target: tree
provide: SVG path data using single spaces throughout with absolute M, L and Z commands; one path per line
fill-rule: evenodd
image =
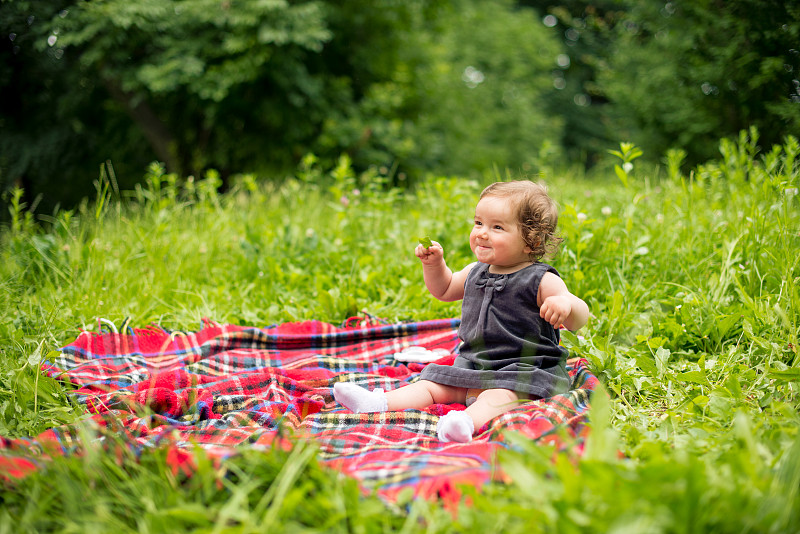
M 531 0 L 524 3 L 535 5 L 558 20 L 558 27 L 573 50 L 579 51 L 566 74 L 567 82 L 580 87 L 592 98 L 591 112 L 582 117 L 599 137 L 631 140 L 644 149 L 646 154 L 657 157 L 673 147 L 686 150 L 689 163 L 698 163 L 716 156 L 720 137 L 736 137 L 738 132 L 755 125 L 761 133 L 762 141 L 769 144 L 782 142 L 785 135 L 800 131 L 800 7 L 795 3 L 778 0 L 715 0 L 652 2 L 625 0 L 584 1 L 580 0 L 545 1 Z M 591 146 L 591 137 L 573 140 L 580 146 Z M 568 132 L 579 118 L 568 119 Z
M 325 23 L 322 3 L 316 2 L 290 3 L 278 0 L 258 0 L 242 3 L 215 0 L 145 1 L 104 0 L 80 3 L 63 21 L 62 39 L 65 46 L 79 49 L 81 67 L 98 74 L 110 95 L 129 115 L 145 136 L 156 155 L 174 172 L 196 172 L 211 163 L 227 168 L 233 158 L 229 153 L 269 150 L 269 142 L 259 147 L 246 135 L 261 127 L 264 136 L 285 139 L 284 143 L 305 136 L 304 125 L 284 120 L 286 111 L 317 107 L 324 98 L 324 84 L 306 69 L 307 57 L 318 53 L 331 35 Z M 241 107 L 255 102 L 259 104 L 246 110 Z
M 698 2 L 669 3 L 659 8 L 649 3 L 630 3 L 630 11 L 617 29 L 614 48 L 599 76 L 600 87 L 615 101 L 627 100 L 632 105 L 616 110 L 636 128 L 635 135 L 641 146 L 661 151 L 670 146 L 684 147 L 696 162 L 716 157 L 719 137 L 733 136 L 739 131 L 755 125 L 762 133 L 762 141 L 769 143 L 781 143 L 785 134 L 800 132 L 800 104 L 791 95 L 800 96 L 794 83 L 800 70 L 800 58 L 796 50 L 800 41 L 800 6 L 777 0 L 731 0 L 724 2 L 707 0 Z
M 320 2 L 287 2 L 279 0 L 240 2 L 205 0 L 140 1 L 100 0 L 89 2 L 71 0 L 57 2 L 5 2 L 2 8 L 0 23 L 12 38 L 4 43 L 4 82 L 0 82 L 3 99 L 2 121 L 7 128 L 0 135 L 0 175 L 5 186 L 15 181 L 35 192 L 55 192 L 50 197 L 74 202 L 86 195 L 100 163 L 110 158 L 116 168 L 134 168 L 137 179 L 153 158 L 165 162 L 169 170 L 183 174 L 198 173 L 211 166 L 228 172 L 249 158 L 256 169 L 269 165 L 278 167 L 292 160 L 295 144 L 308 142 L 331 96 L 325 81 L 307 69 L 308 57 L 318 55 L 324 43 L 332 37 L 324 21 L 325 6 Z M 70 199 L 68 191 L 52 190 L 59 183 L 80 191 Z
M 345 1 L 227 0 L 64 0 L 45 3 L 18 1 L 4 3 L 0 21 L 15 37 L 2 52 L 12 57 L 0 89 L 14 105 L 3 109 L 3 120 L 14 127 L 0 133 L 0 146 L 5 147 L 0 167 L 4 184 L 19 180 L 34 192 L 45 190 L 54 183 L 67 183 L 82 196 L 90 193 L 98 164 L 111 159 L 122 183 L 135 179 L 119 170 L 127 163 L 137 179 L 148 162 L 156 158 L 177 174 L 198 174 L 211 167 L 222 173 L 253 171 L 277 176 L 290 169 L 310 150 L 332 162 L 345 150 L 360 168 L 383 165 L 409 174 L 423 172 L 478 172 L 493 166 L 518 168 L 531 164 L 548 138 L 559 135 L 561 121 L 546 112 L 551 95 L 550 74 L 559 47 L 529 9 L 517 9 L 510 0 L 430 2 L 423 0 L 349 2 Z M 48 143 L 44 134 L 50 128 L 60 135 Z
M 535 8 L 553 37 L 563 44 L 557 68 L 553 69 L 553 86 L 557 89 L 550 112 L 563 118 L 564 126 L 560 144 L 573 161 L 579 161 L 590 167 L 606 156 L 606 150 L 620 142 L 619 124 L 611 120 L 614 107 L 606 95 L 597 85 L 598 63 L 601 58 L 605 58 L 613 44 L 614 36 L 609 30 L 626 11 L 620 0 L 520 0 L 519 4 Z
M 59 27 L 51 22 L 63 20 L 74 1 L 55 1 L 45 2 L 4 2 L 0 7 L 0 141 L 0 184 L 3 190 L 15 183 L 34 195 L 28 198 L 29 204 L 38 202 L 37 195 L 46 193 L 45 204 L 51 206 L 60 199 L 70 205 L 91 192 L 91 180 L 97 177 L 98 166 L 113 154 L 121 176 L 134 169 L 139 174 L 149 160 L 130 148 L 145 143 L 137 129 L 129 126 L 127 120 L 104 101 L 106 92 L 96 84 L 96 78 L 78 70 L 73 55 L 66 53 L 59 39 Z M 81 192 L 80 196 L 72 194 L 77 187 Z
M 334 154 L 342 147 L 348 147 L 356 164 L 382 163 L 414 173 L 430 171 L 462 175 L 481 173 L 494 167 L 532 173 L 543 159 L 556 155 L 563 122 L 552 110 L 555 93 L 550 72 L 556 67 L 560 48 L 532 9 L 514 7 L 513 1 L 485 0 L 480 2 L 456 1 L 441 5 L 426 17 L 409 20 L 403 25 L 401 45 L 393 51 L 391 60 L 380 63 L 392 67 L 344 112 L 329 116 L 318 145 L 321 151 Z

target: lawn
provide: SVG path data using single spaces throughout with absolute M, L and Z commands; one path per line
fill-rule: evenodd
M 166 468 L 165 451 L 155 450 L 138 458 L 120 458 L 91 445 L 90 428 L 82 454 L 56 460 L 22 480 L 2 482 L 0 532 L 186 531 L 219 532 L 307 531 L 741 532 L 800 532 L 800 362 L 797 343 L 800 330 L 800 147 L 794 137 L 775 147 L 758 147 L 755 131 L 734 140 L 722 140 L 719 159 L 693 169 L 681 169 L 681 154 L 671 152 L 657 168 L 633 161 L 631 147 L 620 147 L 617 168 L 591 173 L 543 169 L 540 177 L 560 206 L 561 252 L 553 262 L 572 291 L 588 303 L 593 316 L 586 328 L 563 337 L 572 354 L 586 358 L 608 394 L 593 397 L 590 437 L 579 460 L 521 441 L 499 458 L 513 481 L 468 489 L 456 515 L 434 502 L 415 500 L 395 508 L 359 491 L 354 482 L 319 466 L 309 446 L 270 453 L 248 451 L 219 467 L 197 450 L 197 473 L 185 480 Z M 96 331 L 104 321 L 197 330 L 202 318 L 257 327 L 311 318 L 336 324 L 364 312 L 395 322 L 459 316 L 459 303 L 440 303 L 427 294 L 413 249 L 419 237 L 428 236 L 442 243 L 452 267 L 471 262 L 467 237 L 478 192 L 491 181 L 431 176 L 402 191 L 378 170 L 355 174 L 345 157 L 334 171 L 322 172 L 308 156 L 292 178 L 262 182 L 250 175 L 237 176 L 227 192 L 218 194 L 219 178 L 215 173 L 183 182 L 154 165 L 136 191 L 117 191 L 112 168 L 103 167 L 95 196 L 74 210 L 33 216 L 21 204 L 17 193 L 7 195 L 10 219 L 0 238 L 0 436 L 34 436 L 48 428 L 87 418 L 70 398 L 68 387 L 39 373 L 40 361 L 86 329 Z

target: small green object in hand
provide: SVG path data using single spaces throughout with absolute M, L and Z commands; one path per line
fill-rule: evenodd
M 431 240 L 428 236 L 426 236 L 422 238 L 419 238 L 419 243 L 423 245 L 426 249 L 430 247 L 433 244 Z

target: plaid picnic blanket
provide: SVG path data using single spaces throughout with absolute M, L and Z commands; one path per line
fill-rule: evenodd
M 156 326 L 100 333 L 82 332 L 74 342 L 62 348 L 57 359 L 42 363 L 45 374 L 78 386 L 70 394 L 85 405 L 95 425 L 125 442 L 138 454 L 169 441 L 177 453 L 168 457 L 183 469 L 192 464 L 191 451 L 199 445 L 212 456 L 225 459 L 242 447 L 270 448 L 277 440 L 311 440 L 317 444 L 319 461 L 358 480 L 364 491 L 372 491 L 391 502 L 407 487 L 420 497 L 458 498 L 458 484 L 480 485 L 508 477 L 494 461 L 498 450 L 509 446 L 503 435 L 511 430 L 536 441 L 581 449 L 589 397 L 597 381 L 582 359 L 568 362 L 573 389 L 564 395 L 525 403 L 485 424 L 470 443 L 443 443 L 437 439 L 435 430 L 439 416 L 462 405 L 434 405 L 426 409 L 370 414 L 354 414 L 334 403 L 331 386 L 337 381 L 350 381 L 369 388 L 395 389 L 418 379 L 424 364 L 398 362 L 393 355 L 412 345 L 448 353 L 435 363 L 451 364 L 456 350 L 458 319 L 380 325 L 375 320 L 351 321 L 340 327 L 317 321 L 290 323 L 261 328 L 204 322 L 200 330 L 193 332 L 168 331 Z M 0 478 L 14 478 L 44 466 L 53 455 L 80 453 L 80 425 L 67 425 L 46 431 L 35 438 L 0 439 Z

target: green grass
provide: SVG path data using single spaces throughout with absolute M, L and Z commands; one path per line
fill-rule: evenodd
M 621 170 L 587 178 L 575 172 L 542 176 L 562 208 L 558 227 L 566 242 L 554 262 L 572 291 L 588 302 L 594 317 L 579 334 L 564 336 L 571 351 L 587 359 L 609 393 L 608 403 L 596 396 L 586 454 L 577 460 L 522 441 L 500 461 L 515 481 L 466 492 L 457 520 L 438 505 L 416 500 L 391 509 L 373 497 L 361 497 L 354 482 L 318 466 L 312 449 L 267 453 L 248 451 L 218 467 L 198 451 L 198 475 L 187 479 L 165 467 L 165 450 L 133 458 L 87 446 L 84 455 L 59 460 L 16 484 L 3 484 L 0 531 L 189 531 L 218 532 L 311 531 L 706 532 L 787 532 L 800 530 L 800 362 L 797 355 L 800 326 L 800 202 L 797 140 L 758 152 L 754 131 L 736 140 L 722 142 L 720 159 L 681 175 L 680 154 L 670 153 L 664 168 Z M 183 184 L 153 166 L 142 189 L 118 193 L 110 176 L 100 177 L 97 198 L 73 211 L 35 219 L 12 195 L 7 199 L 12 220 L 2 234 L 0 270 L 0 435 L 29 437 L 57 424 L 80 423 L 86 416 L 69 401 L 67 387 L 36 372 L 41 357 L 74 339 L 79 328 L 97 329 L 97 318 L 194 330 L 202 318 L 256 326 L 312 318 L 338 323 L 363 311 L 394 321 L 458 316 L 459 304 L 438 302 L 427 294 L 413 250 L 422 235 L 441 242 L 452 267 L 471 262 L 467 236 L 481 182 L 430 176 L 408 192 L 390 188 L 380 174 L 353 175 L 345 158 L 335 171 L 323 174 L 309 158 L 293 178 L 265 184 L 241 175 L 229 192 L 217 195 L 215 174 Z

